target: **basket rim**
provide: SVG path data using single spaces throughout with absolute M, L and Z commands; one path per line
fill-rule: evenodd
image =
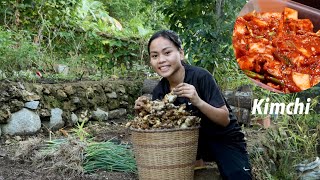
M 138 129 L 130 127 L 129 129 L 132 131 L 138 132 L 151 133 L 157 132 L 159 133 L 166 132 L 181 131 L 189 131 L 193 130 L 198 129 L 201 127 L 199 126 L 195 126 L 193 127 L 182 128 L 178 128 L 162 129 Z

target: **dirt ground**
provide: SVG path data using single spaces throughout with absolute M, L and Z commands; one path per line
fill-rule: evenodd
M 93 180 L 107 179 L 112 180 L 134 180 L 138 179 L 136 174 L 116 172 L 110 172 L 102 171 L 91 174 L 78 173 L 67 171 L 63 171 L 56 172 L 57 168 L 51 168 L 52 164 L 51 159 L 45 159 L 41 162 L 31 161 L 33 160 L 29 158 L 34 155 L 30 149 L 21 147 L 21 142 L 27 142 L 34 143 L 31 141 L 40 141 L 42 142 L 49 139 L 48 132 L 43 131 L 35 136 L 14 136 L 16 137 L 8 136 L 1 136 L 0 143 L 0 180 L 58 180 L 63 179 L 76 180 L 80 179 Z M 115 141 L 124 142 L 129 142 L 129 133 L 123 125 L 115 123 L 102 123 L 99 122 L 95 123 L 88 123 L 88 125 L 85 129 L 88 133 L 92 135 L 94 141 L 104 141 L 112 139 Z M 59 138 L 66 138 L 66 132 L 70 137 L 71 129 L 66 129 L 54 132 L 51 136 L 52 139 Z M 26 153 L 22 155 L 21 153 Z
M 21 146 L 22 142 L 29 142 L 29 144 L 42 144 L 38 143 L 49 139 L 48 132 L 43 131 L 35 136 L 13 136 L 15 137 L 7 136 L 1 136 L 0 143 L 0 180 L 63 180 L 67 179 L 72 180 L 82 180 L 80 179 L 95 180 L 105 179 L 112 180 L 137 180 L 138 178 L 136 174 L 129 173 L 113 172 L 100 171 L 92 174 L 77 173 L 77 171 L 72 171 L 66 164 L 65 171 L 63 169 L 52 168 L 53 164 L 52 159 L 44 158 L 41 161 L 32 159 L 34 155 L 30 149 L 35 150 L 40 147 L 30 145 L 29 149 Z M 103 122 L 97 122 L 95 123 L 88 123 L 85 129 L 89 134 L 91 134 L 94 141 L 104 141 L 112 139 L 119 142 L 130 143 L 130 132 L 125 128 L 124 123 L 119 123 L 113 122 L 109 123 Z M 212 179 L 209 177 L 217 177 L 218 173 L 217 167 L 213 165 L 206 169 L 199 170 L 195 171 L 195 180 L 203 180 Z M 71 129 L 62 129 L 64 130 L 57 131 L 51 134 L 51 138 L 65 138 L 71 134 Z M 255 137 L 259 134 L 246 130 L 248 140 L 249 148 L 257 141 L 260 140 Z

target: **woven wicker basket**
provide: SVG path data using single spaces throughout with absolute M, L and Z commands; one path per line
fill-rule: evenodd
M 142 130 L 132 129 L 132 141 L 137 164 L 139 177 L 140 180 L 192 180 L 194 177 L 194 165 L 196 158 L 199 128 L 195 126 L 194 128 L 178 129 L 154 130 Z

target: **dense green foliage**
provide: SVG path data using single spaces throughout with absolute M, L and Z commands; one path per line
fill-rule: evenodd
M 6 72 L 10 72 L 28 69 L 33 71 L 40 70 L 46 75 L 54 75 L 54 64 L 66 64 L 72 67 L 71 71 L 75 77 L 90 76 L 101 77 L 105 75 L 143 75 L 149 72 L 148 63 L 148 56 L 146 52 L 146 42 L 153 32 L 161 29 L 170 28 L 178 32 L 183 40 L 188 62 L 208 69 L 220 82 L 227 81 L 241 82 L 239 78 L 243 79 L 234 60 L 233 52 L 231 44 L 231 38 L 234 19 L 237 13 L 245 2 L 245 0 L 232 1 L 228 0 L 206 1 L 185 1 L 167 0 L 162 2 L 150 0 L 109 0 L 105 1 L 97 0 L 54 0 L 50 1 L 38 0 L 21 0 L 17 1 L 5 0 L 0 3 L 0 20 L 2 34 L 12 34 L 8 36 L 2 36 L 3 41 L 10 41 L 16 44 L 1 44 L 11 51 L 3 51 L 4 61 L 0 63 L 6 68 L 8 63 L 15 62 L 14 64 L 24 64 L 23 67 L 12 66 L 2 70 Z M 234 73 L 227 79 L 221 75 L 226 73 Z M 223 83 L 221 88 L 226 88 Z M 23 39 L 16 36 L 23 36 Z M 22 60 L 20 55 L 24 56 Z
M 188 57 L 187 58 L 189 63 L 195 65 L 204 67 L 214 74 L 218 81 L 239 82 L 234 79 L 224 79 L 222 74 L 231 73 L 238 73 L 238 67 L 235 61 L 231 41 L 234 21 L 238 13 L 246 2 L 245 0 L 237 0 L 233 1 L 229 0 L 205 0 L 207 1 L 199 0 L 185 1 L 179 0 L 166 0 L 159 9 L 167 16 L 170 26 L 170 28 L 178 32 L 183 39 L 185 44 L 184 47 Z
M 13 75 L 12 70 L 15 69 L 19 70 L 20 69 L 27 69 L 32 67 L 33 65 L 37 60 L 37 47 L 33 44 L 29 43 L 31 37 L 23 33 L 23 32 L 18 34 L 11 31 L 4 31 L 1 27 L 0 30 L 0 55 L 1 71 L 6 72 L 12 72 L 8 75 Z
M 145 65 L 147 60 L 145 50 L 145 43 L 149 34 L 153 32 L 153 28 L 160 27 L 164 27 L 165 23 L 154 23 L 156 19 L 161 19 L 161 13 L 156 13 L 151 3 L 145 3 L 143 0 L 115 1 L 73 0 L 54 0 L 50 1 L 36 0 L 15 1 L 5 0 L 0 2 L 0 24 L 2 25 L 1 34 L 2 41 L 8 42 L 1 45 L 8 49 L 15 48 L 10 51 L 3 51 L 3 60 L 0 65 L 7 68 L 1 70 L 8 73 L 32 68 L 41 71 L 46 75 L 51 76 L 54 74 L 54 68 L 55 64 L 66 64 L 72 67 L 73 74 L 78 77 L 85 75 L 89 75 L 102 77 L 104 75 L 119 75 L 132 72 L 136 75 L 143 73 L 141 66 Z M 18 68 L 16 66 L 8 67 L 7 64 L 13 62 L 21 65 L 22 61 L 32 58 L 24 67 Z M 21 61 L 20 56 L 15 56 L 16 52 L 24 56 Z M 22 36 L 27 38 L 21 38 L 16 36 Z M 147 72 L 149 68 L 144 68 Z
M 227 60 L 233 60 L 233 50 L 231 44 L 231 40 L 233 27 L 233 23 L 237 14 L 246 1 L 242 0 L 232 1 L 216 0 L 204 1 L 196 0 L 191 1 L 166 1 L 161 8 L 164 13 L 169 19 L 170 28 L 178 32 L 183 37 L 185 44 L 185 49 L 188 53 L 188 59 L 190 63 L 203 66 L 213 70 L 214 65 Z

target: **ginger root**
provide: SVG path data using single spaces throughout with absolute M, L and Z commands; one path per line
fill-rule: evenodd
M 153 101 L 149 100 L 144 101 L 145 105 L 141 111 L 137 115 L 134 119 L 126 124 L 126 127 L 131 127 L 137 129 L 159 129 L 180 128 L 186 128 L 200 125 L 200 118 L 196 116 L 192 116 L 190 112 L 186 111 L 186 103 L 176 107 L 173 103 L 176 99 L 178 97 L 171 92 L 168 94 L 166 94 L 162 101 L 157 100 Z

